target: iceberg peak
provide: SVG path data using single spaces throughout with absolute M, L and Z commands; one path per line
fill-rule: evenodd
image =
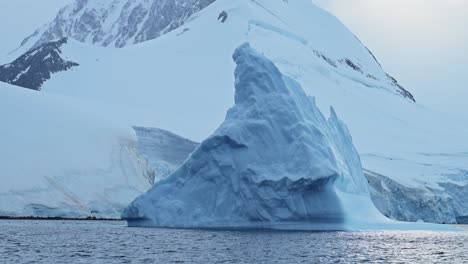
M 224 121 L 214 133 L 201 144 L 181 167 L 166 179 L 156 184 L 145 194 L 138 198 L 124 210 L 122 216 L 132 226 L 176 227 L 187 228 L 257 228 L 302 230 L 347 229 L 346 224 L 353 216 L 343 205 L 342 199 L 346 197 L 346 207 L 350 202 L 350 197 L 357 197 L 355 207 L 366 207 L 366 218 L 380 215 L 371 202 L 367 183 L 363 174 L 359 156 L 353 145 L 348 129 L 338 118 L 332 107 L 330 119 L 325 118 L 315 104 L 315 99 L 306 95 L 297 82 L 281 73 L 274 64 L 247 44 L 243 44 L 235 51 L 233 58 L 237 66 L 235 72 L 235 104 L 228 112 Z

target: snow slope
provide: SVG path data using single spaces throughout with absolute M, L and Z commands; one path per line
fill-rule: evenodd
M 123 208 L 135 198 L 151 187 L 155 180 L 165 176 L 168 165 L 173 166 L 183 161 L 193 149 L 172 151 L 166 149 L 169 143 L 182 146 L 191 142 L 171 135 L 164 131 L 145 128 L 137 128 L 137 137 L 130 126 L 123 126 L 97 111 L 100 107 L 63 96 L 52 95 L 19 88 L 0 83 L 0 98 L 4 98 L 0 106 L 1 133 L 0 142 L 2 149 L 0 153 L 1 166 L 0 203 L 0 216 L 22 216 L 80 218 L 90 217 L 107 218 L 119 218 Z M 149 152 L 145 146 L 153 146 Z M 145 137 L 141 132 L 146 131 Z
M 327 111 L 332 105 L 348 125 L 368 176 L 373 175 L 372 185 L 373 198 L 378 208 L 387 215 L 403 220 L 415 220 L 455 222 L 457 216 L 468 215 L 467 196 L 460 196 L 468 183 L 467 127 L 463 121 L 436 112 L 412 101 L 417 100 L 386 73 L 366 47 L 334 17 L 306 0 L 287 1 L 275 0 L 218 0 L 195 15 L 182 26 L 154 40 L 118 49 L 101 48 L 71 40 L 63 48 L 63 59 L 81 64 L 72 71 L 58 73 L 45 83 L 42 92 L 70 97 L 89 104 L 106 106 L 105 117 L 113 120 L 117 115 L 119 124 L 162 128 L 195 140 L 205 139 L 224 119 L 224 114 L 233 103 L 234 64 L 230 57 L 235 48 L 247 41 L 257 50 L 272 60 L 282 73 L 293 78 L 304 88 L 306 93 L 317 98 L 317 105 L 321 111 Z M 402 202 L 391 188 L 402 189 L 394 186 L 403 186 L 409 202 Z M 433 207 L 434 201 L 445 200 L 441 208 Z M 224 11 L 228 18 L 223 22 L 217 19 Z
M 215 132 L 203 142 L 185 163 L 172 175 L 156 184 L 150 191 L 136 199 L 122 214 L 122 218 L 127 219 L 130 226 L 145 226 L 197 228 L 263 228 L 309 230 L 336 230 L 352 228 L 349 222 L 361 222 L 370 223 L 387 222 L 374 206 L 371 200 L 367 182 L 362 171 L 360 160 L 346 126 L 338 119 L 333 109 L 330 117 L 327 121 L 316 106 L 313 98 L 307 96 L 297 82 L 281 74 L 271 61 L 254 51 L 247 43 L 237 49 L 233 57 L 236 63 L 235 104 L 228 112 L 225 120 Z
M 234 67 L 229 56 L 237 46 L 246 41 L 270 56 L 293 77 L 299 77 L 313 73 L 310 77 L 329 86 L 335 86 L 336 82 L 316 71 L 321 71 L 335 78 L 343 79 L 361 88 L 366 84 L 369 91 L 377 97 L 382 97 L 380 90 L 402 97 L 399 89 L 380 67 L 368 51 L 338 20 L 305 0 L 287 3 L 282 1 L 259 1 L 243 0 L 234 2 L 221 0 L 214 3 L 203 10 L 183 26 L 155 40 L 117 50 L 96 47 L 70 40 L 68 45 L 63 47 L 64 59 L 77 62 L 82 65 L 73 72 L 60 74 L 44 85 L 44 91 L 67 95 L 77 98 L 123 107 L 140 109 L 142 113 L 136 118 L 154 123 L 156 127 L 161 127 L 188 137 L 200 140 L 210 133 L 223 119 L 223 114 L 232 103 L 232 89 L 222 88 L 233 82 L 232 74 Z M 351 68 L 345 61 L 339 62 L 346 58 L 360 66 L 362 73 Z M 227 11 L 229 16 L 225 24 L 216 20 L 222 11 Z M 322 54 L 337 64 L 336 69 L 316 53 Z M 318 24 L 330 27 L 325 34 L 322 26 L 304 26 Z M 298 41 L 301 35 L 308 43 Z M 381 81 L 367 77 L 368 73 Z M 294 13 L 298 9 L 303 10 L 298 14 Z M 277 19 L 276 13 L 281 15 L 281 19 Z M 87 79 L 83 76 L 94 76 Z

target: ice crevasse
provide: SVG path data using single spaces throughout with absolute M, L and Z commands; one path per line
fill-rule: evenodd
M 282 74 L 274 64 L 246 43 L 235 50 L 233 58 L 237 66 L 235 72 L 235 105 L 228 111 L 225 120 L 213 134 L 205 140 L 171 176 L 155 184 L 150 190 L 133 201 L 121 214 L 130 226 L 192 228 L 310 230 L 336 230 L 373 229 L 379 226 L 395 223 L 379 213 L 371 201 L 367 180 L 363 174 L 360 158 L 354 146 L 348 129 L 332 108 L 330 116 L 327 120 L 317 107 L 314 98 L 307 96 L 299 84 L 291 78 Z

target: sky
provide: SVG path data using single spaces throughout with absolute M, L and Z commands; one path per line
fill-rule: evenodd
M 312 0 L 339 18 L 365 45 L 369 47 L 379 60 L 387 72 L 395 76 L 401 84 L 411 91 L 419 102 L 442 111 L 459 113 L 468 117 L 468 1 L 464 0 Z
M 0 49 L 0 54 L 4 55 L 19 46 L 19 45 L 23 39 L 31 34 L 40 26 L 52 20 L 55 16 L 61 7 L 72 1 L 73 0 L 0 0 L 0 34 L 1 38 Z
M 396 77 L 402 85 L 412 92 L 419 102 L 442 111 L 468 114 L 467 108 L 468 88 L 468 0 L 312 0 L 339 18 L 377 57 L 387 72 Z M 51 20 L 55 15 L 59 8 L 73 0 L 2 0 L 0 6 L 0 35 L 2 39 L 0 46 L 0 54 L 5 54 L 17 47 L 21 40 L 32 33 L 39 26 Z

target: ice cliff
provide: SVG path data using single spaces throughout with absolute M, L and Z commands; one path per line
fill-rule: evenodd
M 160 129 L 137 127 L 132 131 L 129 126 L 123 126 L 102 116 L 103 107 L 89 102 L 83 106 L 82 102 L 63 96 L 59 96 L 27 89 L 22 89 L 0 82 L 0 97 L 5 99 L 0 105 L 0 117 L 2 121 L 0 143 L 1 148 L 0 155 L 0 217 L 36 217 L 85 218 L 89 217 L 118 219 L 123 210 L 130 202 L 150 188 L 155 181 L 167 176 L 168 170 L 173 170 L 183 162 L 198 144 L 192 142 Z M 114 119 L 122 120 L 122 116 L 118 115 Z
M 235 73 L 235 105 L 228 112 L 225 120 L 215 132 L 201 144 L 183 165 L 168 178 L 157 183 L 145 194 L 139 197 L 124 210 L 122 216 L 132 226 L 178 227 L 189 228 L 256 228 L 310 230 L 333 229 L 348 229 L 350 224 L 360 221 L 371 221 L 383 218 L 372 204 L 367 181 L 364 177 L 359 156 L 353 145 L 348 129 L 337 117 L 332 108 L 329 120 L 325 119 L 316 105 L 314 98 L 308 97 L 297 82 L 281 73 L 272 62 L 252 49 L 247 43 L 235 50 L 233 58 L 237 66 Z
M 138 127 L 133 127 L 136 133 L 138 139 L 137 144 L 138 153 L 142 155 L 147 162 L 152 172 L 152 176 L 151 183 L 153 184 L 167 177 L 179 167 L 195 149 L 199 144 L 168 131 L 156 128 Z

